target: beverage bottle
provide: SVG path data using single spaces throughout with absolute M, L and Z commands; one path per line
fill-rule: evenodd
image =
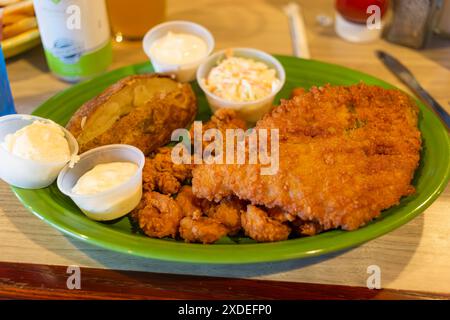
M 335 27 L 336 33 L 342 38 L 351 42 L 368 42 L 376 40 L 381 36 L 382 30 L 382 19 L 389 7 L 389 0 L 335 0 L 335 6 L 336 12 Z
M 15 110 L 12 96 L 9 83 L 4 57 L 1 46 L 0 44 L 0 116 L 16 113 Z
M 74 82 L 93 77 L 105 71 L 112 62 L 112 53 L 110 31 L 107 14 L 105 0 L 34 0 L 34 5 L 42 42 L 50 71 L 62 80 Z

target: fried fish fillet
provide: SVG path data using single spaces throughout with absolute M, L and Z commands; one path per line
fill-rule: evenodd
M 257 123 L 256 128 L 278 129 L 280 138 L 279 145 L 279 171 L 273 175 L 260 175 L 261 164 L 205 164 L 194 166 L 192 185 L 195 196 L 217 201 L 229 196 L 234 195 L 253 204 L 273 208 L 277 207 L 291 215 L 295 215 L 304 222 L 311 221 L 317 230 L 336 228 L 354 230 L 378 216 L 381 211 L 399 203 L 400 198 L 414 193 L 411 181 L 420 159 L 421 136 L 417 126 L 418 108 L 408 95 L 397 90 L 359 84 L 350 86 L 337 86 L 313 87 L 310 91 L 284 101 Z

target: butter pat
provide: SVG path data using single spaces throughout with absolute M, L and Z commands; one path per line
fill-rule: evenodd
M 137 173 L 139 168 L 136 164 L 129 162 L 112 162 L 110 163 L 98 164 L 79 178 L 72 190 L 73 193 L 79 195 L 90 195 L 99 193 L 116 187 L 124 183 Z
M 2 147 L 12 154 L 16 156 L 24 159 L 47 162 L 66 162 L 70 160 L 71 156 L 71 152 L 64 131 L 57 125 L 50 122 L 36 121 L 31 124 L 24 127 L 14 133 L 6 135 Z

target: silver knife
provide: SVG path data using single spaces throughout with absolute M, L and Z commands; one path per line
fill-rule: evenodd
M 377 50 L 376 54 L 381 61 L 388 67 L 391 72 L 395 75 L 410 89 L 427 105 L 439 116 L 443 123 L 446 127 L 448 132 L 450 132 L 450 116 L 440 104 L 420 85 L 410 70 L 405 67 L 402 63 L 392 56 L 387 53 L 383 51 Z

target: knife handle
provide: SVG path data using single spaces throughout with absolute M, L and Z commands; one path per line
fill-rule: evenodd
M 450 116 L 448 112 L 424 89 L 423 89 L 420 85 L 415 88 L 416 93 L 422 100 L 424 102 L 432 108 L 435 113 L 439 116 L 443 123 L 446 127 L 448 132 L 450 132 Z

